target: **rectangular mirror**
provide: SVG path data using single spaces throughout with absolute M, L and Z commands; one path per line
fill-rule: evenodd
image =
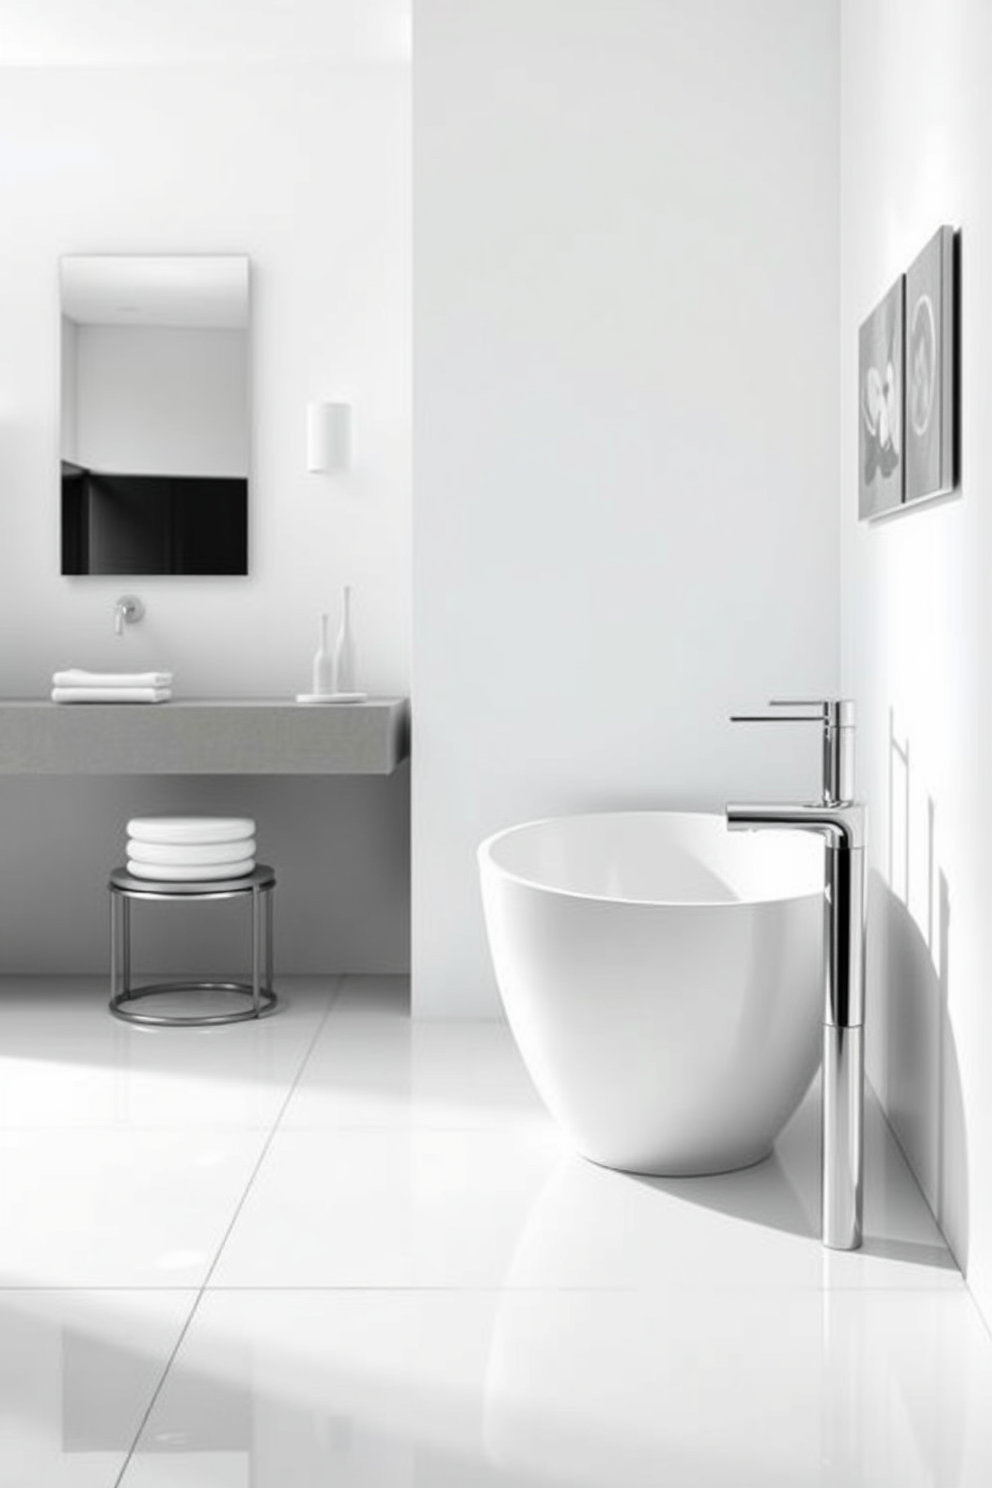
M 71 256 L 61 259 L 61 572 L 66 575 L 246 575 L 249 446 L 249 262 L 246 256 Z

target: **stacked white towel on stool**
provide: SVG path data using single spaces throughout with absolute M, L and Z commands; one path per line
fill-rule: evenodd
M 59 703 L 104 702 L 139 703 L 157 703 L 171 699 L 172 671 L 154 671 L 139 673 L 101 673 L 73 668 L 53 673 L 52 701 Z
M 144 817 L 131 819 L 127 825 L 127 871 L 136 877 L 171 882 L 196 882 L 241 877 L 252 872 L 255 866 L 255 821 L 245 818 L 194 817 Z

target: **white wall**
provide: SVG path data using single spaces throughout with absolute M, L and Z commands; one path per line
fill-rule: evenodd
M 987 1318 L 992 1319 L 992 997 L 992 799 L 988 788 L 992 709 L 992 429 L 987 408 L 992 391 L 992 118 L 988 77 L 992 48 L 992 10 L 977 0 L 844 0 L 842 11 L 842 414 L 843 686 L 860 701 L 862 782 L 872 813 L 868 1071 Z M 857 522 L 857 331 L 860 322 L 942 222 L 960 227 L 962 259 L 962 483 L 957 497 L 868 526 Z
M 414 19 L 415 342 L 414 733 L 414 1004 L 419 1014 L 491 1014 L 498 1006 L 484 941 L 474 862 L 475 844 L 496 827 L 543 814 L 598 807 L 709 804 L 754 793 L 811 793 L 817 781 L 818 741 L 801 729 L 733 731 L 727 712 L 778 695 L 832 693 L 838 682 L 837 394 L 838 36 L 835 0 L 621 0 L 597 5 L 565 0 L 419 0 Z
M 235 477 L 247 476 L 250 439 L 250 338 L 244 331 L 231 329 L 79 325 L 75 338 L 75 424 L 63 417 L 63 434 L 76 430 L 76 462 L 103 473 Z
M 333 66 L 318 64 L 6 68 L 0 80 L 0 504 L 0 696 L 45 696 L 55 666 L 174 667 L 181 695 L 290 696 L 308 687 L 319 611 L 335 608 L 341 583 L 354 583 L 361 685 L 376 693 L 407 693 L 410 586 L 409 404 L 409 70 L 400 61 Z M 59 577 L 59 257 L 67 253 L 248 253 L 252 264 L 252 423 L 249 578 L 216 579 Z M 300 918 L 298 932 L 280 943 L 283 969 L 401 969 L 407 959 L 408 900 L 395 892 L 396 852 L 405 876 L 406 774 L 381 784 L 381 802 L 367 831 L 355 794 L 332 782 L 255 781 L 238 799 L 262 820 L 300 819 L 296 791 L 308 785 L 312 836 L 276 834 L 284 875 L 301 883 L 312 868 L 329 886 L 351 866 L 367 893 L 345 893 L 348 916 L 326 910 Z M 112 822 L 115 842 L 136 794 L 126 781 L 105 790 L 79 780 L 57 788 L 5 779 L 3 821 L 20 823 L 24 832 L 0 831 L 0 969 L 95 969 L 104 963 L 105 907 L 87 886 L 108 867 L 65 822 L 92 823 L 101 843 Z M 306 404 L 322 396 L 353 400 L 353 469 L 333 478 L 306 473 Z M 44 887 L 52 852 L 59 851 L 58 896 L 28 896 L 28 924 L 14 918 L 9 887 L 14 881 Z M 118 641 L 112 631 L 113 603 L 125 587 L 145 600 L 147 617 Z M 203 782 L 181 781 L 141 798 L 161 805 L 220 800 Z M 92 906 L 82 929 L 70 885 Z M 334 844 L 335 866 L 327 878 L 326 845 Z
M 319 611 L 335 604 L 341 582 L 354 583 L 364 685 L 376 692 L 407 693 L 410 577 L 409 416 L 409 74 L 399 63 L 339 68 L 298 64 L 279 68 L 236 66 L 5 69 L 0 90 L 0 195 L 5 223 L 0 280 L 0 477 L 4 506 L 4 540 L 0 548 L 0 628 L 18 631 L 17 645 L 0 648 L 0 693 L 33 696 L 45 689 L 53 666 L 71 659 L 92 667 L 172 665 L 186 695 L 287 695 L 307 686 Z M 252 257 L 252 572 L 248 581 L 144 578 L 135 587 L 147 604 L 147 619 L 118 643 L 111 625 L 118 580 L 58 576 L 59 257 L 65 253 L 244 252 Z M 306 473 L 306 404 L 325 395 L 351 399 L 354 406 L 354 468 L 333 479 Z

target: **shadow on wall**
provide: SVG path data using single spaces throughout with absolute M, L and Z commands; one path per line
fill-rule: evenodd
M 868 968 L 869 1036 L 874 1047 L 874 1073 L 890 1122 L 963 1273 L 967 1273 L 969 1222 L 967 1142 L 959 1061 L 949 1011 L 951 976 L 951 893 L 945 872 L 937 866 L 935 847 L 936 804 L 927 797 L 923 842 L 913 832 L 910 742 L 896 735 L 894 715 L 890 709 L 889 752 L 889 816 L 887 878 L 875 870 L 870 874 L 868 900 Z M 911 875 L 913 864 L 925 877 L 919 889 Z
M 275 949 L 277 974 L 403 973 L 409 970 L 410 847 L 409 766 L 405 761 L 392 776 L 156 775 L 0 776 L 0 876 L 0 975 L 106 975 L 108 964 L 107 873 L 122 860 L 126 820 L 136 815 L 187 814 L 247 816 L 256 820 L 260 855 L 277 870 Z M 249 953 L 244 905 L 223 903 L 141 906 L 135 918 L 135 968 L 139 975 L 242 975 Z

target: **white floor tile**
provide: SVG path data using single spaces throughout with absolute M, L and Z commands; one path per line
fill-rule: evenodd
M 0 1483 L 6 1488 L 106 1488 L 115 1483 L 196 1297 L 195 1292 L 171 1291 L 143 1292 L 0 1292 Z
M 493 1488 L 660 1488 L 986 1488 L 992 1474 L 992 1347 L 966 1294 L 941 1292 L 791 1293 L 616 1294 L 580 1292 L 208 1293 L 201 1303 L 123 1479 L 124 1488 L 284 1488 Z
M 987 1488 L 992 1478 L 992 1343 L 873 1099 L 867 1105 L 865 1249 L 850 1255 L 825 1251 L 818 1240 L 819 1100 L 814 1088 L 767 1162 L 745 1172 L 704 1179 L 652 1180 L 602 1170 L 573 1156 L 542 1109 L 502 1024 L 410 1023 L 405 978 L 357 978 L 295 982 L 280 1017 L 224 1030 L 131 1030 L 107 1015 L 102 985 L 0 986 L 0 1397 L 0 1488 L 112 1487 L 183 1488 L 701 1488 Z M 193 1318 L 130 1462 L 124 1459 L 189 1314 Z
M 88 978 L 67 985 L 63 979 L 7 979 L 0 983 L 0 1127 L 169 1127 L 194 1126 L 271 1128 L 301 1068 L 320 1023 L 332 1001 L 337 982 L 332 978 L 290 979 L 280 988 L 283 1006 L 270 1017 L 220 1028 L 136 1028 L 112 1016 L 106 1008 L 107 991 L 103 980 Z M 188 993 L 183 1006 L 194 1005 Z
M 0 1193 L 3 1197 L 3 1222 L 0 1226 L 0 1287 L 188 1287 L 202 1284 L 265 1143 L 265 1132 L 61 1130 L 0 1131 Z
M 550 1126 L 525 1131 L 397 1128 L 278 1130 L 213 1276 L 219 1286 L 518 1287 L 825 1286 L 962 1287 L 961 1279 L 874 1103 L 868 1109 L 866 1240 L 863 1250 L 849 1254 L 825 1251 L 818 1239 L 818 1117 L 815 1090 L 783 1140 L 781 1153 L 755 1168 L 713 1179 L 651 1180 L 599 1168 L 567 1152 Z
M 374 1021 L 359 1017 L 348 1007 L 335 1007 L 324 1026 L 280 1124 L 284 1127 L 391 1127 L 411 1125 L 428 1128 L 501 1129 L 548 1126 L 550 1119 L 532 1084 L 506 1024 L 491 1022 L 411 1021 L 407 1018 L 378 1016 Z
M 213 1283 L 223 1286 L 498 1286 L 503 1282 L 523 1228 L 557 1156 L 557 1147 L 496 1132 L 361 1129 L 277 1131 L 214 1274 Z
M 603 1169 L 569 1156 L 557 1164 L 528 1218 L 507 1284 L 517 1286 L 560 1284 L 579 1286 L 611 1285 L 729 1287 L 963 1287 L 963 1281 L 874 1100 L 867 1104 L 864 1245 L 850 1253 L 827 1250 L 820 1243 L 819 1156 L 819 1097 L 814 1086 L 770 1159 L 749 1169 L 713 1177 L 671 1180 L 636 1177 Z

